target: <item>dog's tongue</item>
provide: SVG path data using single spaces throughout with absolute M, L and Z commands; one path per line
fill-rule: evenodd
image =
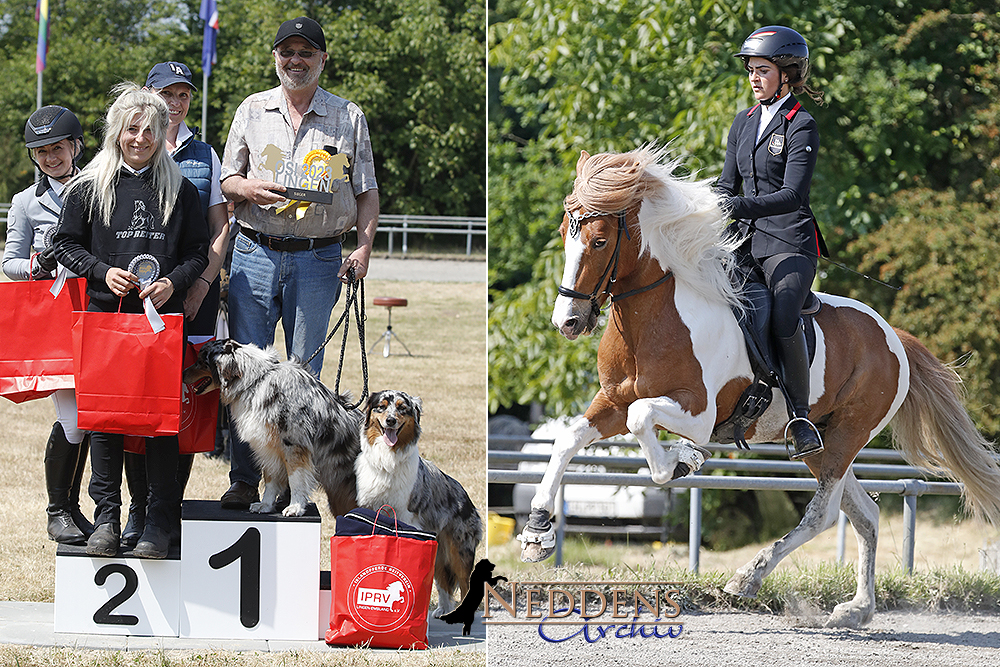
M 391 446 L 393 446 L 397 443 L 398 435 L 398 429 L 390 428 L 386 427 L 383 432 L 384 441 Z

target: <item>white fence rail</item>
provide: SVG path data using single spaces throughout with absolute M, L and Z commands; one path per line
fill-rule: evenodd
M 752 489 L 794 491 L 816 491 L 817 483 L 813 477 L 718 475 L 705 474 L 717 470 L 756 473 L 810 474 L 803 462 L 741 458 L 735 459 L 713 457 L 707 460 L 699 473 L 678 479 L 663 485 L 656 484 L 649 475 L 630 472 L 569 472 L 564 474 L 555 507 L 562 507 L 562 486 L 568 484 L 691 488 L 689 531 L 689 569 L 697 574 L 700 562 L 702 489 Z M 853 470 L 865 491 L 871 493 L 900 494 L 903 499 L 904 529 L 902 563 L 906 573 L 913 570 L 915 538 L 916 498 L 922 495 L 959 495 L 962 491 L 962 484 L 926 480 L 926 471 L 906 464 L 898 450 L 863 449 L 856 459 L 879 461 L 898 461 L 902 463 L 854 463 Z M 539 484 L 543 472 L 494 469 L 493 465 L 548 461 L 548 455 L 491 449 L 488 453 L 488 482 L 502 484 Z M 577 455 L 569 464 L 599 465 L 609 468 L 639 469 L 648 465 L 643 457 Z M 550 440 L 503 436 L 489 436 L 490 446 L 529 443 L 552 443 Z M 557 512 L 556 564 L 561 565 L 562 544 L 567 527 L 564 512 Z M 781 445 L 752 445 L 751 454 L 785 456 L 785 448 Z M 841 513 L 838 528 L 838 559 L 843 560 L 847 516 Z M 712 443 L 707 447 L 710 451 L 728 453 L 740 451 L 733 446 Z M 604 446 L 630 446 L 628 442 L 598 442 Z M 872 479 L 868 477 L 887 477 L 891 479 Z
M 486 217 L 465 218 L 461 217 L 406 215 L 381 214 L 376 235 L 382 233 L 388 234 L 388 254 L 393 255 L 396 235 L 401 236 L 401 252 L 405 255 L 409 248 L 409 235 L 414 234 L 432 234 L 464 235 L 466 239 L 466 254 L 471 255 L 474 236 L 486 237 Z
M 474 237 L 482 237 L 485 241 L 487 225 L 485 217 L 460 217 L 381 214 L 379 218 L 379 223 L 376 235 L 385 233 L 388 237 L 388 252 L 391 256 L 396 248 L 397 235 L 401 242 L 401 251 L 404 255 L 408 252 L 410 235 L 415 234 L 440 234 L 465 236 L 466 255 L 471 255 Z M 8 211 L 12 208 L 10 203 L 0 203 L 0 228 L 5 228 Z

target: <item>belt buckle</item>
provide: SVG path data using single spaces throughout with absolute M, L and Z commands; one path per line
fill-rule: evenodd
M 284 252 L 281 246 L 293 240 L 293 237 L 289 236 L 276 237 L 268 235 L 267 237 L 267 247 L 273 251 L 280 252 Z M 271 245 L 273 241 L 274 245 Z

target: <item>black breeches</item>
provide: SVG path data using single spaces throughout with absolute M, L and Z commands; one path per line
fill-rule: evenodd
M 771 333 L 778 337 L 787 338 L 793 335 L 798 324 L 802 307 L 809 293 L 816 271 L 816 259 L 801 254 L 785 253 L 764 258 L 760 263 L 766 284 L 774 298 L 771 321 Z

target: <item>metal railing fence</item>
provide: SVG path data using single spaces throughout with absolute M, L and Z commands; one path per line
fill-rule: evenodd
M 689 569 L 697 574 L 700 562 L 702 489 L 816 491 L 818 484 L 813 477 L 726 475 L 704 474 L 715 471 L 763 473 L 810 474 L 803 462 L 740 458 L 736 459 L 711 457 L 699 472 L 662 485 L 656 484 L 649 475 L 632 472 L 567 472 L 563 477 L 556 501 L 556 507 L 563 507 L 563 486 L 569 484 L 687 488 L 691 490 L 689 526 Z M 962 493 L 962 484 L 928 480 L 929 473 L 920 468 L 908 465 L 897 450 L 863 449 L 856 459 L 880 461 L 897 461 L 901 463 L 855 463 L 852 469 L 867 493 L 902 495 L 904 527 L 902 562 L 905 572 L 913 572 L 917 499 L 920 495 L 957 495 Z M 543 471 L 502 470 L 492 468 L 497 464 L 515 464 L 523 462 L 548 462 L 548 454 L 489 449 L 488 482 L 504 484 L 539 484 Z M 639 469 L 648 465 L 643 457 L 578 455 L 569 464 L 599 465 L 609 468 Z M 557 514 L 556 564 L 560 566 L 566 526 L 564 511 Z M 490 444 L 551 443 L 552 439 L 537 439 L 503 436 L 489 436 Z M 787 455 L 783 445 L 753 445 L 750 453 L 758 455 Z M 843 560 L 847 518 L 841 511 L 838 527 L 838 560 Z M 740 451 L 735 446 L 712 443 L 706 449 L 726 454 Z M 591 446 L 638 447 L 635 443 L 600 441 Z M 892 479 L 869 479 L 875 476 Z

